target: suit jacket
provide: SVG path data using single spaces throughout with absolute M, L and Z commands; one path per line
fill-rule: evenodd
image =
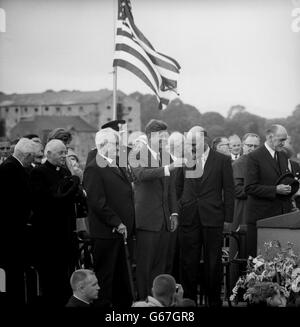
M 24 249 L 25 241 L 23 243 L 26 224 L 28 223 L 32 207 L 31 200 L 32 202 L 31 190 L 29 181 L 29 177 L 25 169 L 17 159 L 10 155 L 0 166 L 0 188 L 1 210 L 1 225 L 0 248 L 0 261 L 4 259 L 4 255 L 14 249 L 18 251 L 18 260 L 23 259 L 19 252 Z M 11 258 L 7 257 L 5 258 L 16 260 L 15 255 L 11 254 Z M 3 250 L 7 250 L 4 254 Z
M 278 159 L 280 163 L 280 169 L 265 146 L 264 145 L 248 154 L 247 167 L 245 183 L 245 189 L 248 196 L 247 207 L 247 213 L 246 222 L 253 225 L 257 220 L 283 214 L 291 211 L 292 207 L 291 199 L 287 197 L 282 197 L 276 193 L 276 182 L 280 175 L 288 171 L 288 160 L 283 152 L 278 152 Z
M 134 183 L 135 197 L 136 223 L 136 228 L 142 230 L 158 232 L 162 229 L 164 223 L 168 231 L 170 229 L 170 214 L 178 212 L 177 207 L 175 183 L 175 177 L 172 171 L 170 176 L 165 176 L 164 167 L 159 167 L 159 161 L 155 159 L 145 145 L 139 153 L 146 153 L 145 158 L 140 158 L 140 164 L 136 167 L 132 167 L 135 181 Z
M 180 208 L 179 225 L 184 226 L 194 225 L 197 215 L 200 219 L 202 226 L 209 227 L 219 227 L 223 226 L 224 222 L 232 222 L 234 205 L 234 187 L 231 162 L 231 158 L 227 156 L 210 149 L 210 151 L 204 167 L 203 175 L 199 178 L 185 178 L 185 173 L 189 168 L 185 168 L 181 169 L 181 178 L 177 178 L 177 189 L 182 189 L 182 194 L 179 202 Z
M 61 250 L 70 246 L 73 238 L 76 227 L 75 216 L 75 204 L 79 189 L 80 178 L 76 176 L 72 176 L 68 169 L 62 168 L 58 169 L 47 160 L 45 163 L 35 168 L 31 172 L 30 179 L 33 191 L 34 207 L 33 206 L 34 213 L 32 221 L 36 237 L 40 243 L 46 246 L 59 246 Z
M 66 305 L 66 307 L 91 307 L 91 305 L 86 303 L 87 302 L 81 301 L 81 300 L 77 298 L 72 295 Z
M 246 224 L 246 215 L 247 209 L 246 205 L 247 195 L 245 191 L 245 177 L 246 173 L 247 155 L 243 155 L 232 163 L 233 173 L 235 192 L 235 197 L 234 214 L 232 226 L 231 225 L 232 230 L 236 230 L 240 224 Z
M 130 181 L 125 173 L 117 167 L 114 167 L 106 162 L 105 167 L 101 167 L 97 164 L 97 160 L 101 160 L 103 164 L 105 159 L 98 155 L 90 162 L 84 170 L 83 185 L 87 193 L 88 213 L 88 218 L 90 234 L 91 238 L 102 238 L 106 239 L 113 238 L 119 238 L 123 235 L 112 231 L 122 222 L 127 228 L 128 236 L 132 235 L 134 224 L 134 219 L 135 215 L 134 208 L 134 199 L 132 187 Z

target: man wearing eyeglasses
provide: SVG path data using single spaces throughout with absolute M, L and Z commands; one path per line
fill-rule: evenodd
M 242 230 L 246 223 L 246 212 L 247 196 L 245 192 L 245 183 L 246 167 L 248 154 L 258 148 L 260 144 L 260 137 L 256 134 L 252 133 L 248 133 L 243 136 L 242 141 L 242 145 L 243 155 L 236 160 L 232 163 L 235 191 L 235 196 L 234 213 L 232 225 L 232 231 L 237 231 L 240 229 Z M 230 277 L 231 289 L 233 288 L 239 276 L 239 271 L 237 266 L 231 264 L 230 271 Z M 239 256 L 245 258 L 246 256 L 246 244 L 245 239 L 241 236 L 239 237 L 240 247 L 240 251 Z M 230 260 L 236 255 L 237 250 L 237 245 L 234 240 L 230 240 Z

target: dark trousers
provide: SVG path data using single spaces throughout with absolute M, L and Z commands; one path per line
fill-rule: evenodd
M 131 306 L 133 301 L 130 288 L 128 268 L 127 267 L 124 243 L 123 238 L 116 238 L 112 239 L 95 239 L 93 252 L 94 260 L 94 268 L 100 288 L 98 300 L 94 301 L 94 305 L 99 307 L 127 308 Z
M 174 232 L 170 232 L 169 242 L 168 247 L 168 252 L 166 266 L 166 272 L 167 274 L 171 274 L 178 282 L 179 278 L 179 247 L 178 234 L 178 230 L 177 228 Z
M 52 242 L 52 247 L 41 247 L 39 253 L 38 259 L 34 265 L 37 269 L 39 274 L 40 280 L 41 296 L 37 300 L 37 304 L 40 305 L 49 307 L 53 306 L 64 307 L 72 294 L 72 290 L 70 284 L 70 279 L 71 275 L 75 269 L 75 263 L 69 251 L 61 244 Z
M 160 274 L 166 273 L 166 265 L 168 253 L 168 248 L 170 233 L 164 229 L 162 231 L 156 232 L 140 230 L 136 230 L 136 278 L 137 282 L 138 298 L 142 300 L 146 299 L 147 296 L 151 294 L 152 283 L 154 278 Z
M 204 270 L 204 292 L 208 299 L 208 306 L 220 306 L 221 302 L 220 298 L 222 278 L 222 259 L 223 231 L 223 227 L 204 227 L 198 224 L 197 225 L 185 226 L 179 226 L 179 233 L 180 256 L 181 276 L 180 282 L 181 281 L 184 291 L 184 297 L 193 299 L 197 304 L 197 286 L 199 283 L 200 266 L 201 252 L 203 248 Z
M 256 257 L 257 255 L 257 228 L 255 223 L 253 224 L 247 224 L 247 228 L 246 241 L 247 247 L 246 251 L 247 259 L 249 256 Z

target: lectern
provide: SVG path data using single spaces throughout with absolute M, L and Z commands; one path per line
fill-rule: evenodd
M 276 241 L 278 240 L 285 249 L 287 242 L 291 242 L 295 245 L 294 250 L 300 253 L 300 211 L 296 211 L 282 215 L 272 217 L 260 220 L 257 221 L 257 247 L 258 253 L 264 249 L 264 243 L 275 240 Z

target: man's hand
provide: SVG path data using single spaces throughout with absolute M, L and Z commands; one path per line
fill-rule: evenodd
M 180 306 L 183 299 L 183 295 L 184 291 L 182 285 L 180 284 L 176 284 L 176 291 L 174 297 L 174 305 L 176 306 Z
M 279 194 L 286 195 L 290 194 L 291 190 L 291 186 L 290 185 L 280 184 L 281 185 L 277 185 L 276 188 L 276 193 Z
M 223 232 L 228 233 L 231 231 L 231 223 L 225 222 L 224 221 L 224 225 Z
M 171 232 L 173 232 L 177 229 L 178 225 L 178 215 L 176 214 L 172 214 L 170 217 L 171 226 L 170 228 Z
M 120 223 L 116 229 L 117 232 L 121 234 L 125 237 L 126 240 L 127 238 L 127 230 L 126 226 L 122 223 Z

